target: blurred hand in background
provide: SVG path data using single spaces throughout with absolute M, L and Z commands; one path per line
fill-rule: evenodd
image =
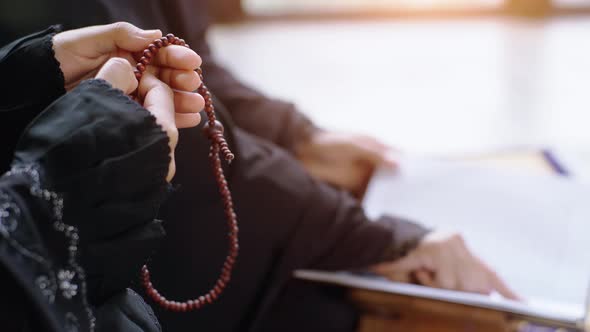
M 385 167 L 393 170 L 398 166 L 390 155 L 392 148 L 370 136 L 339 132 L 321 130 L 313 134 L 308 141 L 300 144 L 296 150 L 297 157 L 311 175 L 320 180 L 352 193 L 357 197 L 361 194 L 369 180 L 373 171 L 377 167 Z
M 495 291 L 507 299 L 521 300 L 492 269 L 470 251 L 461 235 L 457 234 L 448 234 L 440 232 L 433 232 L 425 237 L 418 246 L 406 256 L 393 262 L 379 264 L 373 267 L 373 271 L 391 280 L 401 282 L 412 282 L 431 287 L 470 292 L 488 295 Z

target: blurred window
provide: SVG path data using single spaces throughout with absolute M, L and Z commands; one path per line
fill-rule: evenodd
M 558 7 L 590 7 L 590 0 L 553 0 L 554 4 Z
M 392 11 L 399 10 L 450 10 L 494 9 L 501 7 L 505 0 L 243 0 L 244 7 L 247 12 L 251 14 L 271 14 L 301 12 L 313 13 L 347 11 L 352 11 L 357 10 L 361 11 L 388 10 Z

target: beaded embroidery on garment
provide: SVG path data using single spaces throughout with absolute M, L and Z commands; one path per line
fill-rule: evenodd
M 61 319 L 67 331 L 76 332 L 80 330 L 94 332 L 96 323 L 96 319 L 87 299 L 85 275 L 84 271 L 77 261 L 79 237 L 77 228 L 64 223 L 63 219 L 64 200 L 59 194 L 42 187 L 39 170 L 36 165 L 29 165 L 20 165 L 13 168 L 2 177 L 9 177 L 19 175 L 28 177 L 31 181 L 29 191 L 32 196 L 48 203 L 51 209 L 51 216 L 52 228 L 65 237 L 68 255 L 65 266 L 56 267 L 54 262 L 50 260 L 45 252 L 39 252 L 24 245 L 18 235 L 19 227 L 27 227 L 19 222 L 23 216 L 21 209 L 10 194 L 0 191 L 0 241 L 4 240 L 11 247 L 21 256 L 32 262 L 35 266 L 37 271 L 44 271 L 35 277 L 34 283 L 38 290 L 46 299 L 49 305 L 55 305 L 57 301 L 69 303 L 73 301 L 81 303 L 86 316 L 85 318 L 78 317 L 71 311 L 67 311 Z M 80 321 L 88 321 L 88 327 L 81 328 Z M 75 303 L 72 303 L 72 307 L 76 307 Z

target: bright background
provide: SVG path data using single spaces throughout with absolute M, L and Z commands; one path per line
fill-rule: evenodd
M 547 146 L 590 151 L 590 18 L 582 16 L 527 18 L 487 16 L 481 17 L 418 19 L 358 19 L 348 20 L 294 19 L 247 20 L 240 23 L 215 26 L 210 37 L 218 58 L 242 79 L 270 95 L 292 101 L 319 124 L 326 127 L 374 134 L 397 147 L 416 152 L 450 153 L 524 146 Z M 309 1 L 276 0 L 277 4 L 297 3 L 301 6 Z M 259 7 L 271 0 L 248 0 Z M 409 1 L 386 1 L 370 0 L 375 3 L 405 3 Z

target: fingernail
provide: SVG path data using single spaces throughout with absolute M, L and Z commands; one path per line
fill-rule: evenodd
M 142 30 L 140 34 L 144 37 L 149 38 L 160 36 L 162 35 L 162 34 L 161 30 L 157 29 L 152 29 L 154 30 Z

